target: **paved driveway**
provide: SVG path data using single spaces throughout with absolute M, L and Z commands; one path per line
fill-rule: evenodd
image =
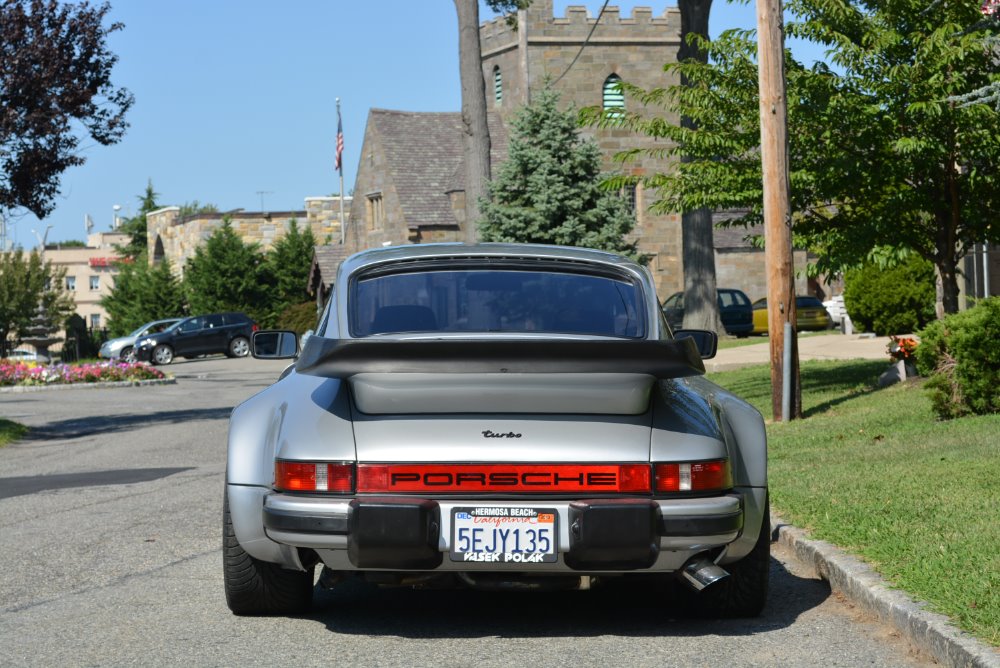
M 801 360 L 862 359 L 885 360 L 888 367 L 889 363 L 887 348 L 890 338 L 859 335 L 845 335 L 833 332 L 828 333 L 803 335 L 798 340 L 798 353 Z M 710 372 L 725 370 L 756 364 L 770 364 L 770 343 L 768 337 L 760 337 L 760 342 L 752 344 L 720 349 L 714 359 L 705 361 L 706 370 Z
M 464 591 L 378 590 L 361 585 L 317 594 L 317 609 L 303 617 L 237 618 L 226 609 L 221 580 L 221 513 L 227 420 L 231 407 L 270 383 L 284 366 L 280 363 L 213 358 L 175 363 L 167 369 L 179 376 L 177 385 L 0 395 L 0 414 L 32 426 L 31 436 L 0 451 L 0 665 L 194 665 L 439 666 L 929 666 L 885 629 L 860 616 L 830 593 L 828 586 L 776 547 L 771 567 L 772 596 L 759 619 L 727 621 L 692 619 L 669 599 L 669 592 L 645 588 L 602 591 L 504 595 Z

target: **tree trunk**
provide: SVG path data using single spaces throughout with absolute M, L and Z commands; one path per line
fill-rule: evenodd
M 959 309 L 959 287 L 958 282 L 957 259 L 951 258 L 944 261 L 935 262 L 936 275 L 936 300 L 935 309 L 937 318 L 942 319 L 945 315 L 957 313 Z
M 682 263 L 684 279 L 684 314 L 683 327 L 690 329 L 707 329 L 723 334 L 717 301 L 713 227 L 711 210 L 704 208 L 682 213 Z M 687 43 L 687 36 L 692 33 L 707 37 L 711 0 L 680 0 L 679 7 L 681 14 L 681 44 L 678 54 L 679 61 L 691 58 L 707 63 L 707 53 Z M 683 116 L 681 123 L 683 127 L 691 128 L 695 127 L 693 120 Z M 682 77 L 682 85 L 688 85 L 686 79 Z
M 464 240 L 469 243 L 475 243 L 478 239 L 477 224 L 480 218 L 479 199 L 487 196 L 486 184 L 490 179 L 490 156 L 491 142 L 488 129 L 485 84 L 482 72 L 479 32 L 479 8 L 477 0 L 454 0 L 458 18 L 460 75 L 462 95 L 463 142 L 465 171 L 465 211 Z

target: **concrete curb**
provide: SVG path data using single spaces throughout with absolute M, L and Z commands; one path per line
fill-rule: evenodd
M 866 564 L 827 542 L 810 539 L 804 531 L 787 524 L 777 515 L 772 513 L 772 526 L 779 542 L 793 551 L 798 559 L 814 568 L 819 575 L 830 583 L 832 589 L 843 594 L 855 605 L 894 627 L 919 649 L 929 654 L 946 666 L 966 668 L 1000 668 L 1000 653 L 972 636 L 955 628 L 947 617 L 927 611 L 899 590 L 891 589 L 887 583 Z
M 61 390 L 92 389 L 100 389 L 122 387 L 176 384 L 176 378 L 171 378 L 128 381 L 104 382 L 42 385 L 14 386 L 0 388 L 0 393 L 22 393 Z

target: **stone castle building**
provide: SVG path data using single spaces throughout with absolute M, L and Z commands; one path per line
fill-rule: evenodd
M 480 26 L 483 76 L 486 84 L 494 169 L 505 158 L 508 120 L 547 84 L 557 92 L 566 108 L 598 107 L 619 108 L 636 104 L 619 93 L 616 84 L 623 80 L 647 89 L 676 84 L 676 76 L 663 72 L 664 63 L 675 62 L 680 45 L 680 12 L 674 6 L 655 17 L 651 8 L 635 7 L 631 16 L 622 16 L 617 7 L 607 7 L 599 21 L 583 7 L 567 7 L 566 17 L 554 17 L 552 0 L 534 0 L 527 9 L 518 12 L 516 30 L 502 16 Z M 464 194 L 460 113 L 425 113 L 372 109 L 369 115 L 356 179 L 345 253 L 390 244 L 463 240 Z M 624 192 L 636 214 L 635 236 L 640 251 L 650 257 L 650 266 L 662 299 L 683 287 L 680 215 L 657 215 L 647 211 L 655 196 L 640 186 Z M 745 240 L 743 230 L 733 230 L 715 247 L 720 286 L 743 288 L 753 299 L 766 294 L 762 253 Z M 582 133 L 595 139 L 602 151 L 605 172 L 620 171 L 612 156 L 624 149 L 656 146 L 655 141 L 621 129 L 583 128 Z M 646 175 L 671 169 L 669 161 L 643 157 L 625 167 L 631 175 Z M 799 271 L 798 291 L 807 292 L 805 272 Z M 805 255 L 796 253 L 796 267 L 804 269 Z
M 224 217 L 230 218 L 232 228 L 245 242 L 258 244 L 261 251 L 268 251 L 288 229 L 293 219 L 301 230 L 309 227 L 319 244 L 339 243 L 341 239 L 340 197 L 306 197 L 304 210 L 277 212 L 249 212 L 241 210 L 224 213 L 202 213 L 181 217 L 179 207 L 167 207 L 147 214 L 147 239 L 150 263 L 155 264 L 167 260 L 175 274 L 182 277 L 186 261 L 194 256 L 196 250 L 214 231 L 222 226 Z M 351 197 L 344 197 L 345 218 L 351 206 Z

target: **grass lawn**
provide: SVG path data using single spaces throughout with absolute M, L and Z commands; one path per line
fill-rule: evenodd
M 875 383 L 886 362 L 857 360 L 842 362 L 801 362 L 804 420 L 768 425 L 771 502 L 786 520 L 809 531 L 813 537 L 834 543 L 863 558 L 889 581 L 954 620 L 960 627 L 995 646 L 1000 645 L 1000 414 L 937 422 L 918 380 L 877 390 Z M 710 379 L 752 402 L 768 419 L 771 413 L 769 367 L 760 366 L 708 375 Z
M 0 447 L 4 446 L 8 443 L 18 439 L 24 435 L 27 431 L 27 427 L 15 422 L 0 418 Z

